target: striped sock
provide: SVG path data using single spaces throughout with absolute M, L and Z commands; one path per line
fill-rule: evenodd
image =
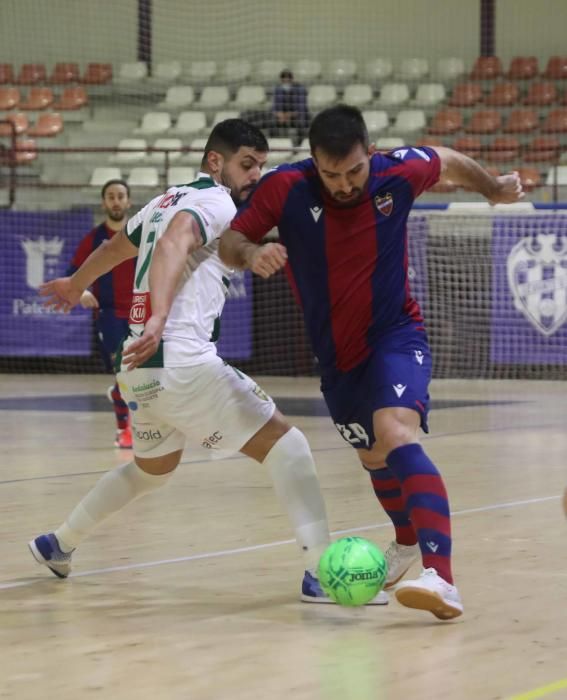
M 377 498 L 394 525 L 396 541 L 399 544 L 409 546 L 414 545 L 417 541 L 417 535 L 407 513 L 404 500 L 401 489 L 401 485 L 394 473 L 387 467 L 379 469 L 368 470 L 373 488 Z
M 117 427 L 120 430 L 125 429 L 128 425 L 128 421 L 129 413 L 128 408 L 122 397 L 117 383 L 116 382 L 111 392 L 111 396 L 116 419 Z
M 446 491 L 442 478 L 435 466 L 427 456 L 419 444 L 413 443 L 392 450 L 386 458 L 386 462 L 401 484 L 401 489 L 411 521 L 416 530 L 424 567 L 435 569 L 439 575 L 449 583 L 453 583 L 451 568 L 451 529 L 449 505 Z

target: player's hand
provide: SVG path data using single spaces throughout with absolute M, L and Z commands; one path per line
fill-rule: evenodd
M 285 247 L 278 243 L 268 243 L 256 248 L 251 255 L 248 264 L 249 269 L 254 273 L 264 278 L 268 278 L 279 270 L 284 267 L 287 261 L 287 252 Z
M 132 370 L 140 366 L 149 359 L 157 352 L 162 336 L 166 320 L 152 315 L 145 325 L 143 336 L 126 347 L 122 359 L 128 371 Z
M 99 308 L 99 304 L 96 298 L 89 290 L 85 290 L 82 294 L 80 298 L 80 303 L 83 308 Z
M 49 308 L 67 313 L 80 302 L 84 290 L 76 287 L 73 283 L 71 277 L 62 277 L 40 285 L 39 292 L 40 296 L 44 297 L 43 305 Z
M 520 201 L 525 197 L 520 178 L 519 173 L 515 171 L 510 173 L 496 177 L 497 187 L 495 193 L 490 200 L 492 204 L 502 203 L 506 204 L 513 203 Z

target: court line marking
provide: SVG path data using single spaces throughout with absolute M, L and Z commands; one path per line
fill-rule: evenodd
M 544 697 L 563 689 L 567 689 L 567 677 L 550 684 L 537 688 L 527 692 L 512 696 L 509 700 L 536 700 Z
M 288 539 L 243 547 L 191 555 L 175 558 L 121 565 L 72 573 L 69 578 L 79 578 L 96 575 L 112 573 L 120 571 L 139 570 L 147 569 L 165 565 L 190 562 L 205 559 L 210 559 L 258 551 L 266 549 L 295 543 L 295 539 Z M 470 508 L 452 512 L 452 517 L 535 504 L 543 503 L 561 499 L 562 495 L 556 495 L 489 505 L 475 508 Z M 53 578 L 46 579 L 37 578 L 5 583 L 0 583 L 0 590 L 7 590 L 30 586 L 42 582 L 48 581 L 55 582 Z M 391 522 L 369 525 L 333 531 L 331 535 L 344 535 L 371 530 L 381 529 L 390 526 Z

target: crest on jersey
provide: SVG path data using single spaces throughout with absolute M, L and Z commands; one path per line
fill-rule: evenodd
M 534 237 L 530 236 L 523 238 L 511 249 L 507 261 L 507 272 L 509 287 L 514 299 L 514 305 L 537 330 L 548 337 L 557 331 L 567 320 L 567 236 L 559 236 L 555 234 L 539 234 Z
M 390 192 L 383 195 L 378 195 L 374 198 L 374 202 L 378 211 L 385 216 L 389 216 L 393 209 L 393 198 Z

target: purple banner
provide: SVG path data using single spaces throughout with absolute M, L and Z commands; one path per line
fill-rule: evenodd
M 217 346 L 218 354 L 224 359 L 249 359 L 252 355 L 253 348 L 252 327 L 252 276 L 250 272 L 236 272 L 231 279 L 228 297 L 221 317 L 220 336 Z
M 89 209 L 69 212 L 22 212 L 0 211 L 0 243 L 2 252 L 0 266 L 0 356 L 46 356 L 91 355 L 91 312 L 79 308 L 67 315 L 50 311 L 43 307 L 38 292 L 39 284 L 64 274 L 79 240 L 93 227 L 93 216 Z
M 567 216 L 554 214 L 538 216 L 495 217 L 493 225 L 492 240 L 493 272 L 492 287 L 491 348 L 491 362 L 509 364 L 567 364 Z

